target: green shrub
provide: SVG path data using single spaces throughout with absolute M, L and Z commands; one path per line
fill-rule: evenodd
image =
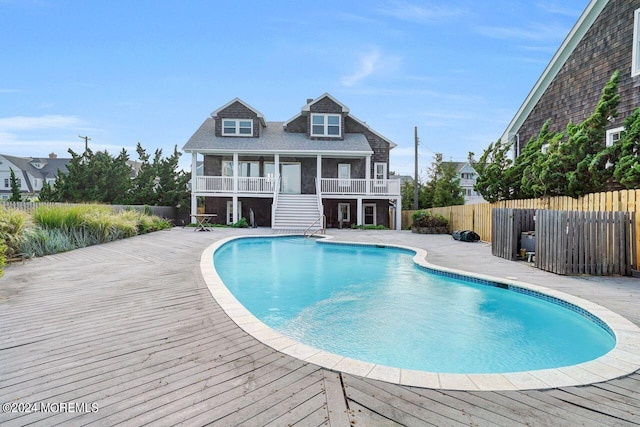
M 387 226 L 381 225 L 362 225 L 352 224 L 351 227 L 352 229 L 371 230 L 388 230 Z
M 448 227 L 449 221 L 443 216 L 439 214 L 432 214 L 431 212 L 423 210 L 412 212 L 413 227 Z
M 4 267 L 6 264 L 6 255 L 7 247 L 5 243 L 1 241 L 0 242 L 0 276 L 1 278 L 4 273 Z
M 243 217 L 242 217 L 235 223 L 231 225 L 231 227 L 236 228 L 248 228 L 248 224 L 247 220 Z
M 67 231 L 59 229 L 48 229 L 40 227 L 26 229 L 21 245 L 21 252 L 28 257 L 35 257 L 64 252 L 75 249 L 84 245 L 78 246 L 71 234 Z
M 28 214 L 23 211 L 12 209 L 6 209 L 2 208 L 0 211 L 0 244 L 5 244 L 4 257 L 11 258 L 20 255 L 20 244 L 23 234 L 28 222 Z

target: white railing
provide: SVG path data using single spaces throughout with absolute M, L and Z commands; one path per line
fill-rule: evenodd
M 233 177 L 219 176 L 196 176 L 195 187 L 195 192 L 233 192 Z
M 279 176 L 278 176 L 275 187 L 274 186 L 273 193 L 273 199 L 271 212 L 271 216 L 272 228 L 275 224 L 275 220 L 278 201 L 278 197 L 280 190 L 281 177 Z
M 332 178 L 321 178 L 321 192 L 324 194 L 364 194 L 379 195 L 400 195 L 400 180 L 374 179 L 354 179 Z
M 265 193 L 271 193 L 274 191 L 276 180 L 272 177 L 238 177 L 238 192 Z
M 314 178 L 315 182 L 317 199 L 318 211 L 323 214 L 324 210 L 322 202 L 322 196 L 320 183 L 317 178 Z
M 234 192 L 234 178 L 226 176 L 197 176 L 195 191 L 200 193 L 207 192 Z M 237 177 L 237 191 L 241 193 L 272 193 L 276 186 L 276 182 L 275 178 L 261 177 Z

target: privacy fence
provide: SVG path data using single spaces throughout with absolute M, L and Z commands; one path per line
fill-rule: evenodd
M 636 269 L 639 264 L 640 251 L 635 250 L 640 244 L 640 190 L 622 190 L 589 194 L 576 199 L 569 197 L 554 197 L 538 199 L 513 200 L 482 204 L 455 206 L 428 209 L 433 213 L 439 213 L 450 220 L 450 231 L 467 229 L 473 230 L 480 235 L 482 240 L 489 242 L 500 239 L 505 235 L 497 236 L 505 231 L 492 230 L 492 209 L 497 208 L 526 209 L 549 211 L 613 212 L 624 212 L 632 214 L 627 219 L 631 231 L 625 238 L 625 243 L 633 252 L 629 255 L 634 258 L 632 264 Z M 620 237 L 616 238 L 607 232 L 607 241 L 601 241 L 594 250 L 602 251 L 620 242 Z M 402 222 L 403 229 L 409 227 L 411 223 L 411 215 L 413 211 L 403 211 Z M 593 237 L 583 239 L 582 247 L 586 251 L 587 244 L 592 245 L 595 241 Z M 594 225 L 587 229 L 595 233 L 601 225 Z M 595 224 L 603 224 L 614 219 L 602 219 L 600 223 L 592 219 Z M 589 272 L 592 268 L 598 269 L 597 263 L 589 264 Z M 580 256 L 579 252 L 572 252 L 571 256 L 577 253 L 579 265 Z M 586 229 L 581 227 L 580 232 L 584 235 Z M 538 255 L 535 262 L 543 262 Z M 570 271 L 568 274 L 577 274 Z

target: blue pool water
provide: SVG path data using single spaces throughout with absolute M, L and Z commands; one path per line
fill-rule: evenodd
M 225 244 L 214 253 L 215 268 L 226 286 L 243 305 L 264 323 L 284 335 L 311 346 L 340 355 L 373 363 L 401 368 L 446 373 L 500 373 L 560 367 L 592 360 L 611 350 L 615 344 L 615 338 L 591 319 L 553 303 L 506 289 L 430 273 L 417 266 L 412 260 L 413 252 L 400 249 L 319 243 L 312 239 L 281 237 L 238 239 Z

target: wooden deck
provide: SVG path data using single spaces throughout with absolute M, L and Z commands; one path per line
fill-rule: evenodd
M 293 425 L 369 426 L 406 425 L 464 426 L 625 426 L 640 425 L 640 373 L 596 385 L 535 391 L 505 392 L 469 392 L 423 389 L 400 386 L 329 371 L 274 351 L 239 329 L 214 301 L 202 281 L 198 264 L 202 250 L 216 239 L 238 233 L 234 230 L 218 230 L 206 234 L 180 228 L 38 259 L 9 267 L 0 281 L 0 403 L 32 404 L 30 413 L 0 413 L 1 425 L 111 425 L 115 424 L 284 426 Z M 402 232 L 344 232 L 335 233 L 339 239 L 399 242 L 432 250 L 431 262 L 454 265 L 463 257 L 465 268 L 488 274 L 493 270 L 560 289 L 600 303 L 638 324 L 640 320 L 640 279 L 565 279 L 490 256 L 486 247 L 472 245 Z M 64 412 L 58 403 L 88 404 Z M 97 404 L 97 411 L 91 412 L 91 403 Z M 242 233 L 266 232 L 249 230 Z M 43 412 L 43 404 L 51 405 Z

